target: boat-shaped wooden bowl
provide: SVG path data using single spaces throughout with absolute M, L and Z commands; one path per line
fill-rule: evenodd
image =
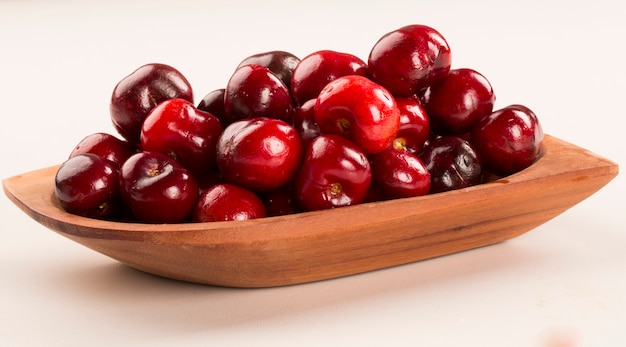
M 58 165 L 12 177 L 3 181 L 5 193 L 15 204 L 36 221 L 64 236 L 96 251 L 143 271 L 174 279 L 214 285 L 238 287 L 266 287 L 303 283 L 345 276 L 417 261 L 501 242 L 523 234 L 558 215 L 596 192 L 618 174 L 617 164 L 574 145 L 546 135 L 543 155 L 536 163 L 521 172 L 477 186 L 425 196 L 364 204 L 336 209 L 245 221 L 177 224 L 148 224 L 113 222 L 85 218 L 64 212 L 57 202 L 53 192 L 54 178 Z

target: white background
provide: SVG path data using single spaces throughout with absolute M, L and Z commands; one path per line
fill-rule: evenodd
M 0 198 L 0 345 L 5 346 L 552 346 L 607 346 L 626 346 L 626 186 L 623 173 L 598 193 L 548 223 L 523 236 L 495 246 L 347 278 L 281 288 L 250 290 L 209 287 L 167 280 L 133 270 L 62 237 L 33 222 L 4 197 Z M 168 63 L 181 71 L 193 84 L 197 101 L 211 90 L 223 87 L 237 64 L 248 55 L 276 49 L 289 51 L 301 57 L 321 48 L 349 52 L 364 59 L 380 36 L 404 25 L 418 23 L 433 26 L 445 36 L 453 50 L 453 67 L 474 67 L 490 80 L 497 94 L 496 108 L 519 102 L 533 109 L 542 121 L 545 132 L 581 146 L 622 164 L 626 163 L 624 136 L 626 6 L 623 1 L 524 1 L 505 3 L 482 0 L 467 4 L 463 1 L 347 1 L 338 6 L 335 1 L 228 1 L 228 5 L 203 1 L 19 1 L 0 0 L 0 108 L 1 178 L 60 163 L 79 140 L 96 131 L 113 132 L 107 107 L 114 84 L 134 69 L 148 62 Z

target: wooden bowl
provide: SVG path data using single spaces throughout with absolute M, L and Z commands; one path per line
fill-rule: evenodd
M 266 287 L 303 283 L 345 276 L 417 261 L 501 242 L 523 234 L 558 215 L 599 190 L 618 174 L 617 164 L 574 145 L 550 136 L 545 136 L 543 156 L 529 168 L 507 177 L 473 187 L 419 197 L 364 204 L 330 210 L 236 222 L 197 223 L 161 225 L 102 221 L 69 214 L 61 209 L 53 193 L 54 178 L 58 165 L 11 177 L 3 181 L 4 192 L 16 205 L 37 222 L 66 237 L 94 250 L 140 270 L 169 278 L 206 284 L 237 287 Z

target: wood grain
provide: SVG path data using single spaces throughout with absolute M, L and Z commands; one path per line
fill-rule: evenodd
M 3 181 L 4 193 L 22 210 L 39 223 L 63 236 L 128 265 L 153 274 L 180 280 L 214 285 L 238 287 L 264 287 L 296 284 L 345 276 L 417 261 L 502 242 L 527 232 L 546 222 L 588 197 L 611 181 L 618 173 L 618 164 L 552 136 L 546 136 L 543 156 L 532 166 L 516 174 L 474 187 L 420 197 L 365 204 L 331 210 L 237 222 L 193 223 L 170 225 L 160 225 L 101 221 L 68 214 L 60 208 L 53 194 L 53 179 L 58 166 L 51 167 L 11 177 Z

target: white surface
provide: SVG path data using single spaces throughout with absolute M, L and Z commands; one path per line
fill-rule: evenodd
M 597 194 L 534 231 L 503 244 L 367 274 L 304 285 L 257 290 L 219 288 L 183 283 L 159 278 L 130 269 L 39 226 L 4 198 L 0 198 L 0 273 L 1 277 L 0 322 L 0 346 L 365 346 L 557 346 L 600 346 L 626 346 L 626 256 L 625 179 L 623 173 Z M 197 100 L 210 91 L 224 86 L 233 68 L 247 55 L 277 49 L 287 50 L 301 57 L 318 49 L 332 49 L 351 53 L 365 59 L 372 45 L 383 34 L 406 24 L 421 23 L 435 27 L 448 39 L 453 51 L 453 67 L 471 67 L 485 74 L 496 90 L 498 107 L 523 102 L 539 115 L 545 131 L 625 165 L 624 136 L 625 56 L 623 42 L 626 8 L 623 1 L 521 1 L 516 4 L 482 0 L 468 6 L 461 1 L 428 2 L 387 0 L 370 4 L 361 1 L 335 5 L 333 1 L 296 2 L 292 1 L 234 2 L 227 5 L 185 1 L 109 1 L 94 5 L 76 1 L 0 1 L 0 98 L 2 163 L 0 173 L 2 178 L 62 162 L 79 139 L 95 131 L 113 132 L 108 113 L 109 96 L 117 81 L 145 62 L 164 62 L 179 68 L 193 84 Z

